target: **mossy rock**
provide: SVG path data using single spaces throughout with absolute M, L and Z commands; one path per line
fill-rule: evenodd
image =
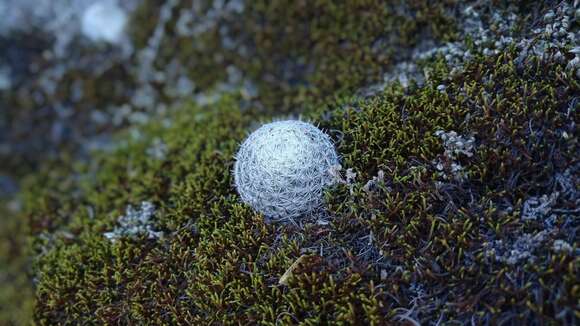
M 342 98 L 306 111 L 305 117 L 317 123 L 334 138 L 344 166 L 357 174 L 355 179 L 328 190 L 325 215 L 298 225 L 269 223 L 241 202 L 233 186 L 231 170 L 237 146 L 259 122 L 271 119 L 258 108 L 239 108 L 240 97 L 232 93 L 210 107 L 185 106 L 169 120 L 152 123 L 137 133 L 121 135 L 117 150 L 96 155 L 89 163 L 75 165 L 71 171 L 48 171 L 29 181 L 26 206 L 34 236 L 36 295 L 35 317 L 39 324 L 309 324 L 381 324 L 431 321 L 528 324 L 533 323 L 577 323 L 580 292 L 577 282 L 579 261 L 574 252 L 556 251 L 551 247 L 555 239 L 567 240 L 577 250 L 577 217 L 565 209 L 553 211 L 554 219 L 541 244 L 516 264 L 508 264 L 489 251 L 489 244 L 513 244 L 518 238 L 547 230 L 543 219 L 521 221 L 525 200 L 555 191 L 555 176 L 577 168 L 577 109 L 569 106 L 580 84 L 560 64 L 531 60 L 524 65 L 516 64 L 513 50 L 495 57 L 478 57 L 452 78 L 444 64 L 436 61 L 430 84 L 404 89 L 395 83 L 370 99 Z M 150 238 L 144 235 L 109 240 L 104 234 L 114 229 L 127 206 L 137 206 L 144 200 L 156 206 L 152 227 L 164 236 Z M 437 131 L 453 131 L 476 140 L 472 155 L 459 154 L 451 162 Z M 164 144 L 163 156 L 153 157 L 149 149 L 160 141 Z M 574 207 L 564 194 L 557 199 L 557 207 Z M 461 178 L 453 178 L 452 163 L 461 165 Z

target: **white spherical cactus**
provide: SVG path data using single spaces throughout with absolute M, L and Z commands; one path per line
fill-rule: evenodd
M 109 0 L 97 1 L 95 2 L 85 10 L 82 16 L 81 27 L 83 34 L 94 42 L 100 42 L 102 41 L 115 44 L 121 42 L 123 38 L 125 29 L 128 19 L 127 14 L 115 1 Z
M 311 213 L 322 206 L 323 192 L 325 187 L 333 183 L 334 179 L 330 169 L 339 164 L 339 159 L 330 137 L 313 125 L 308 123 L 292 120 L 275 122 L 264 125 L 251 134 L 242 144 L 237 155 L 234 169 L 235 185 L 243 201 L 268 217 L 276 219 L 291 219 Z

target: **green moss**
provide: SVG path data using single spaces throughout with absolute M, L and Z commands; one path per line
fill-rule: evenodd
M 546 227 L 539 221 L 519 222 L 522 205 L 529 196 L 550 193 L 554 174 L 573 165 L 577 151 L 576 115 L 568 113 L 570 102 L 580 85 L 557 64 L 533 62 L 517 68 L 511 50 L 497 57 L 479 58 L 451 79 L 444 64 L 434 62 L 434 84 L 404 90 L 395 84 L 366 101 L 346 98 L 306 113 L 334 136 L 345 167 L 357 173 L 355 183 L 337 186 L 328 192 L 329 224 L 307 223 L 301 227 L 268 223 L 240 202 L 232 186 L 231 170 L 236 146 L 263 116 L 260 108 L 239 109 L 240 97 L 228 95 L 210 109 L 187 104 L 167 125 L 158 121 L 142 130 L 140 139 L 121 143 L 115 152 L 99 154 L 90 162 L 64 174 L 42 175 L 42 183 L 31 182 L 27 205 L 35 234 L 36 318 L 40 324 L 113 323 L 159 324 L 290 324 L 361 323 L 377 324 L 399 321 L 410 308 L 416 320 L 480 321 L 526 323 L 534 321 L 574 323 L 579 317 L 575 309 L 580 292 L 577 284 L 578 256 L 552 251 L 550 241 L 533 253 L 537 261 L 512 267 L 487 256 L 484 243 L 501 239 L 507 244 L 520 234 L 538 232 Z M 146 200 L 156 204 L 155 227 L 166 235 L 160 239 L 128 238 L 111 243 L 103 234 L 111 230 L 127 206 Z M 464 181 L 444 179 L 432 162 L 443 158 L 444 146 L 434 132 L 453 130 L 476 138 L 475 155 L 458 158 L 468 178 Z M 167 145 L 167 155 L 158 161 L 146 153 L 156 137 Z M 563 212 L 551 232 L 550 239 L 570 239 Z M 307 254 L 285 286 L 277 283 L 287 269 L 303 254 Z M 369 191 L 364 186 L 381 169 L 387 177 Z M 445 92 L 437 89 L 439 83 L 446 84 Z M 575 137 L 561 137 L 564 130 Z
M 440 299 L 434 315 L 425 314 L 428 319 L 436 319 L 438 313 L 444 313 L 447 318 L 460 320 L 470 314 L 485 319 L 500 320 L 504 314 L 514 313 L 513 319 L 524 323 L 538 319 L 555 323 L 557 314 L 567 306 L 572 310 L 579 293 L 574 280 L 578 271 L 578 259 L 571 256 L 551 253 L 551 242 L 537 252 L 538 262 L 517 269 L 525 280 L 525 287 L 511 282 L 513 270 L 486 257 L 484 243 L 498 238 L 507 243 L 525 232 L 534 234 L 547 228 L 541 221 L 522 223 L 520 217 L 523 202 L 533 195 L 552 193 L 554 175 L 572 166 L 578 151 L 577 139 L 562 138 L 562 131 L 573 132 L 576 119 L 569 116 L 570 103 L 579 86 L 577 81 L 564 73 L 562 66 L 531 61 L 525 68 L 517 68 L 509 52 L 494 58 L 481 58 L 469 66 L 462 75 L 452 80 L 440 80 L 447 85 L 445 92 L 438 91 L 434 85 L 405 94 L 400 89 L 391 88 L 379 97 L 344 109 L 334 110 L 334 115 L 323 126 L 341 131 L 339 150 L 344 156 L 345 165 L 353 169 L 363 181 L 354 185 L 354 191 L 345 186 L 336 190 L 330 198 L 330 209 L 340 220 L 344 219 L 366 234 L 372 233 L 378 248 L 392 266 L 384 290 L 402 302 L 411 302 L 414 294 L 408 292 L 408 285 L 421 284 L 425 286 L 427 295 Z M 475 136 L 477 147 L 474 157 L 463 157 L 460 163 L 465 166 L 468 182 L 441 180 L 432 162 L 441 157 L 444 150 L 440 140 L 433 134 L 438 130 L 454 130 L 461 134 Z M 386 172 L 387 180 L 375 193 L 364 192 L 361 187 L 380 169 Z M 552 238 L 570 239 L 570 231 L 560 225 L 566 220 L 566 213 L 558 217 L 560 228 L 552 229 Z M 569 314 L 566 320 L 573 320 L 579 316 Z M 544 294 L 542 298 L 535 296 L 539 292 Z
M 11 206 L 16 205 L 5 200 L 0 200 L 0 241 L 0 282 L 3 286 L 0 286 L 0 324 L 9 325 L 23 325 L 31 320 L 34 301 L 33 300 L 33 290 L 29 280 L 30 262 L 26 255 L 28 246 L 26 236 L 26 220 L 14 212 Z

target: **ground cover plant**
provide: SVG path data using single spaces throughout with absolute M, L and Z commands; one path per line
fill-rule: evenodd
M 1 272 L 23 283 L 23 275 L 30 275 L 34 293 L 34 321 L 39 324 L 265 324 L 508 324 L 577 324 L 580 314 L 578 227 L 578 108 L 580 53 L 577 42 L 579 12 L 572 2 L 547 2 L 540 6 L 525 1 L 391 5 L 370 1 L 310 4 L 306 2 L 257 2 L 227 13 L 243 20 L 222 16 L 233 40 L 249 46 L 247 56 L 224 46 L 224 37 L 213 24 L 199 36 L 199 45 L 189 47 L 184 36 L 167 39 L 157 63 L 162 67 L 172 55 L 171 45 L 181 44 L 183 58 L 205 58 L 190 65 L 188 72 L 212 100 L 192 99 L 180 102 L 141 125 L 116 132 L 111 146 L 82 157 L 64 154 L 42 163 L 39 172 L 28 174 L 22 183 L 20 220 L 9 229 L 27 233 L 26 241 L 15 234 L 1 252 L 22 247 L 22 251 L 0 261 Z M 247 135 L 265 122 L 288 117 L 310 121 L 330 135 L 341 158 L 334 185 L 325 191 L 324 211 L 290 222 L 268 220 L 241 202 L 232 178 L 236 152 Z M 227 74 L 226 63 L 237 67 L 257 91 L 249 97 L 247 86 L 220 88 L 219 83 Z M 148 3 L 136 13 L 136 21 L 163 7 L 162 3 Z M 136 44 L 145 43 L 151 26 L 133 31 Z M 199 10 L 211 17 L 212 4 L 201 2 Z M 7 291 L 0 308 L 16 294 Z M 180 3 L 171 9 L 178 13 L 186 7 Z M 0 318 L 16 323 L 13 313 Z
M 432 85 L 406 92 L 396 85 L 371 98 L 321 110 L 324 116 L 311 116 L 334 135 L 346 169 L 357 176 L 328 192 L 328 216 L 299 225 L 269 224 L 240 201 L 232 186 L 231 170 L 235 149 L 255 120 L 251 110 L 241 113 L 234 98 L 226 97 L 210 109 L 187 106 L 168 128 L 152 125 L 143 138 L 93 161 L 94 176 L 82 181 L 84 187 L 77 199 L 43 184 L 46 194 L 34 194 L 36 205 L 30 207 L 33 223 L 44 236 L 37 237 L 37 317 L 47 322 L 84 320 L 93 322 L 196 323 L 356 322 L 378 323 L 406 319 L 421 321 L 443 319 L 462 321 L 473 319 L 483 322 L 575 322 L 577 310 L 576 202 L 577 140 L 574 136 L 575 115 L 570 115 L 570 100 L 578 89 L 577 81 L 563 74 L 561 66 L 530 62 L 519 70 L 509 52 L 496 57 L 483 58 L 467 66 L 464 73 L 448 81 L 444 93 Z M 114 228 L 128 205 L 137 205 L 148 200 L 155 208 L 153 227 L 158 233 L 153 238 L 141 232 L 112 242 L 102 234 Z M 457 144 L 446 144 L 437 133 L 442 130 L 475 137 L 473 148 L 454 154 Z M 165 157 L 154 161 L 146 151 L 156 136 L 167 145 Z M 287 268 L 304 254 L 308 257 L 284 286 L 277 283 Z M 549 197 L 546 207 L 526 219 L 530 199 Z

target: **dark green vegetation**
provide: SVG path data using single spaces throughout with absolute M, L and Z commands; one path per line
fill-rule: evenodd
M 532 61 L 517 69 L 510 51 L 497 57 L 479 58 L 455 78 L 449 80 L 445 66 L 438 64 L 434 80 L 448 85 L 444 92 L 436 90 L 437 83 L 404 92 L 395 84 L 374 98 L 327 106 L 308 115 L 336 136 L 337 148 L 344 158 L 343 165 L 357 173 L 356 182 L 336 187 L 328 192 L 329 225 L 306 222 L 303 226 L 268 224 L 240 202 L 232 187 L 231 166 L 236 147 L 257 119 L 254 108 L 240 112 L 237 96 L 226 97 L 210 108 L 184 107 L 169 128 L 154 124 L 142 132 L 146 137 L 128 143 L 113 153 L 100 154 L 90 164 L 76 167 L 79 179 L 69 186 L 54 176 L 28 193 L 30 215 L 36 236 L 37 318 L 40 323 L 99 323 L 176 324 L 304 322 L 310 324 L 359 321 L 377 324 L 404 320 L 412 315 L 420 321 L 443 319 L 461 321 L 576 323 L 578 318 L 578 256 L 552 250 L 553 238 L 576 242 L 577 222 L 559 212 L 548 241 L 531 253 L 537 260 L 511 266 L 486 255 L 485 243 L 499 239 L 508 244 L 524 233 L 533 235 L 546 228 L 542 221 L 519 221 L 523 203 L 530 196 L 553 192 L 555 174 L 576 165 L 578 116 L 569 110 L 570 100 L 579 90 L 578 82 L 563 72 L 563 66 Z M 128 204 L 137 205 L 145 199 L 158 206 L 154 227 L 166 234 L 161 239 L 127 238 L 112 243 L 102 235 L 113 228 Z M 466 181 L 443 180 L 432 162 L 443 156 L 444 149 L 440 139 L 433 134 L 440 129 L 476 137 L 475 155 L 459 159 L 467 174 Z M 156 161 L 144 153 L 156 136 L 168 145 L 167 157 Z M 287 286 L 278 284 L 279 278 L 301 254 L 309 255 L 290 278 Z M 363 185 L 382 169 L 386 179 L 365 191 Z M 570 207 L 563 196 L 557 206 Z
M 178 56 L 201 92 L 226 78 L 226 66 L 234 65 L 259 87 L 259 96 L 251 101 L 236 93 L 224 96 L 218 103 L 203 108 L 191 103 L 141 129 L 140 138 L 129 132 L 118 134 L 116 151 L 96 153 L 90 160 L 80 161 L 63 155 L 55 162 L 43 162 L 43 171 L 29 177 L 23 188 L 27 225 L 3 221 L 0 240 L 0 277 L 12 286 L 0 289 L 0 322 L 18 323 L 30 305 L 29 292 L 21 290 L 28 276 L 28 261 L 21 256 L 29 250 L 36 296 L 35 317 L 38 324 L 286 324 L 363 323 L 377 324 L 442 321 L 526 324 L 534 322 L 577 324 L 580 316 L 578 237 L 577 197 L 565 193 L 556 177 L 568 171 L 578 178 L 577 108 L 578 80 L 564 69 L 566 63 L 531 61 L 516 65 L 513 49 L 492 57 L 477 57 L 460 73 L 452 75 L 442 59 L 424 63 L 431 69 L 431 80 L 425 87 L 404 89 L 395 83 L 375 96 L 362 99 L 351 94 L 378 79 L 393 63 L 410 57 L 412 47 L 422 40 L 448 41 L 457 38 L 453 17 L 459 8 L 454 0 L 435 5 L 411 4 L 386 6 L 378 1 L 317 2 L 305 1 L 252 1 L 243 12 L 220 18 L 220 23 L 193 39 L 176 35 L 174 22 L 167 23 L 169 32 L 155 65 L 160 69 Z M 331 134 L 343 159 L 342 166 L 358 174 L 353 182 L 336 186 L 327 192 L 327 223 L 311 219 L 299 226 L 267 223 L 241 203 L 232 185 L 233 156 L 239 143 L 259 122 L 288 113 L 302 113 Z M 162 238 L 128 237 L 112 242 L 103 235 L 113 230 L 128 206 L 138 207 L 143 200 L 156 205 L 152 228 L 165 234 Z M 434 132 L 453 131 L 476 140 L 473 156 L 459 155 L 453 160 L 445 155 L 444 143 Z M 135 17 L 134 39 L 141 48 L 153 30 L 160 1 L 150 1 Z M 549 194 L 560 191 L 549 215 L 522 222 L 524 203 L 531 198 Z M 498 258 L 516 247 L 519 239 L 542 234 L 515 265 Z M 239 44 L 235 49 L 224 47 L 219 29 L 224 26 Z M 519 1 L 523 18 L 535 22 L 542 9 L 526 7 Z M 107 100 L 108 86 L 95 81 L 94 100 Z M 155 159 L 149 151 L 160 140 L 167 146 L 165 155 Z M 284 285 L 278 284 L 282 276 L 297 259 L 301 262 Z M 572 251 L 552 249 L 556 238 L 573 245 Z M 462 166 L 463 179 L 444 178 L 452 174 L 453 162 Z M 21 232 L 30 232 L 30 250 L 22 237 Z M 385 180 L 367 183 L 383 171 Z M 249 53 L 236 52 L 242 43 Z

